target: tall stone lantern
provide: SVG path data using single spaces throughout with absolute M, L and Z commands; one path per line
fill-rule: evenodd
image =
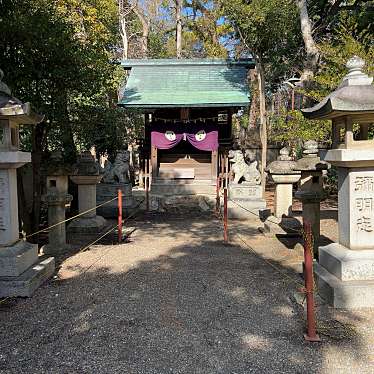
M 372 84 L 373 78 L 367 76 L 362 70 L 365 64 L 363 60 L 354 55 L 347 63 L 348 74 L 344 78 L 337 90 L 333 92 L 320 103 L 311 108 L 303 110 L 304 117 L 311 119 L 332 119 L 333 137 L 333 148 L 326 153 L 325 160 L 338 168 L 338 204 L 339 242 L 324 246 L 319 248 L 319 262 L 315 269 L 317 285 L 321 295 L 337 308 L 374 307 L 374 139 L 368 140 L 368 126 L 374 123 L 374 88 Z
M 24 103 L 12 96 L 10 91 L 6 84 L 2 82 L 3 73 L 0 69 L 0 297 L 19 296 L 30 296 L 38 286 L 54 273 L 54 257 L 51 257 L 39 262 L 38 251 L 38 246 L 20 239 L 19 232 L 17 186 L 17 176 L 16 169 L 31 161 L 30 153 L 19 151 L 19 124 L 28 124 L 33 125 L 42 121 L 43 117 L 33 112 L 29 103 Z
M 47 193 L 41 197 L 48 205 L 48 225 L 51 226 L 56 225 L 49 230 L 48 237 L 49 243 L 42 248 L 43 253 L 57 255 L 65 252 L 72 247 L 66 243 L 66 224 L 61 222 L 65 221 L 66 205 L 70 204 L 73 198 L 72 195 L 68 194 L 68 177 L 71 172 L 71 166 L 64 164 L 63 157 L 61 151 L 56 151 L 52 153 L 51 158 L 46 168 Z

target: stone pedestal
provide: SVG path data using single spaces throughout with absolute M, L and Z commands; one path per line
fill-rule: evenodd
M 90 211 L 75 219 L 70 223 L 68 228 L 69 232 L 80 232 L 93 233 L 102 231 L 106 225 L 106 221 L 103 217 L 96 214 L 96 209 L 89 210 L 96 206 L 96 186 L 102 178 L 102 175 L 94 176 L 80 176 L 71 176 L 71 180 L 78 185 L 78 194 L 79 214 L 88 210 Z
M 9 87 L 2 80 L 4 74 L 0 68 L 0 298 L 22 296 L 31 296 L 35 289 L 51 276 L 55 270 L 54 258 L 47 258 L 43 261 L 39 261 L 37 245 L 19 239 L 18 201 L 17 194 L 17 176 L 16 169 L 31 161 L 31 153 L 19 152 L 19 123 L 28 124 L 36 124 L 42 121 L 43 117 L 32 111 L 30 103 L 24 103 L 12 96 Z
M 103 172 L 104 173 L 102 182 L 97 185 L 97 205 L 105 203 L 117 197 L 119 188 L 122 192 L 122 211 L 124 216 L 128 215 L 132 212 L 136 205 L 136 203 L 132 195 L 132 186 L 130 174 L 130 152 L 126 149 L 118 151 L 114 164 L 111 164 L 108 160 L 106 163 Z M 107 218 L 118 218 L 118 200 L 114 200 L 98 208 L 98 213 Z
M 122 207 L 123 215 L 126 216 L 132 213 L 136 205 L 136 203 L 132 194 L 132 187 L 131 183 L 117 183 L 99 183 L 97 186 L 97 205 L 101 204 L 114 198 L 118 196 L 118 190 L 121 189 L 122 193 Z M 98 208 L 97 210 L 99 214 L 106 218 L 114 218 L 118 217 L 118 200 L 115 200 Z
M 228 202 L 228 219 L 240 219 L 259 220 L 259 210 L 266 208 L 266 203 L 262 196 L 262 185 L 255 185 L 244 182 L 242 183 L 229 183 L 228 194 L 229 199 Z
M 48 258 L 39 262 L 38 251 L 38 246 L 19 239 L 18 203 L 17 194 L 17 179 L 16 168 L 30 161 L 30 154 L 16 151 L 8 152 L 2 152 L 0 149 L 0 297 L 31 296 L 35 289 L 53 274 L 55 267 L 54 262 L 54 258 Z M 2 163 L 4 159 L 7 163 Z
M 72 200 L 72 196 L 64 192 L 60 192 L 55 188 L 53 187 L 49 189 L 48 194 L 43 196 L 43 200 L 48 203 L 48 225 L 51 226 L 57 223 L 64 221 L 66 217 L 65 214 L 66 208 L 66 204 L 69 204 Z M 49 243 L 42 248 L 43 254 L 59 254 L 64 252 L 70 249 L 70 245 L 66 244 L 66 223 L 62 223 L 50 229 L 48 235 L 48 239 Z

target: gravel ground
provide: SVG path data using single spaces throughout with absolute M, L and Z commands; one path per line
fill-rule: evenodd
M 374 373 L 373 312 L 335 312 L 319 302 L 318 311 L 322 343 L 309 344 L 304 341 L 304 309 L 292 298 L 301 279 L 296 271 L 300 268 L 301 258 L 298 247 L 286 246 L 275 238 L 265 238 L 257 233 L 257 228 L 245 222 L 230 224 L 230 245 L 223 245 L 221 224 L 214 217 L 186 215 L 180 216 L 156 216 L 132 222 L 135 229 L 131 236 L 131 242 L 119 245 L 95 245 L 89 250 L 63 259 L 56 279 L 42 286 L 31 299 L 13 300 L 0 304 L 0 318 L 3 327 L 0 332 L 0 372 L 8 373 L 231 373 Z M 250 248 L 255 249 L 260 255 L 254 255 Z

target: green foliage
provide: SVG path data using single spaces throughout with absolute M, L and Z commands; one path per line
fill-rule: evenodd
M 116 107 L 117 97 L 117 88 L 124 74 L 118 74 L 118 67 L 108 62 L 115 52 L 115 47 L 119 39 L 116 0 L 60 0 L 52 2 L 45 0 L 13 0 L 0 4 L 0 32 L 2 36 L 0 43 L 1 67 L 5 73 L 5 80 L 13 90 L 13 94 L 25 101 L 30 101 L 37 110 L 45 115 L 45 121 L 40 125 L 43 136 L 36 144 L 30 137 L 32 133 L 27 130 L 23 132 L 22 141 L 29 150 L 32 143 L 42 152 L 60 148 L 64 149 L 66 158 L 74 162 L 76 150 L 96 146 L 101 150 L 117 151 L 124 137 L 116 135 L 130 133 L 138 118 L 134 122 L 126 119 L 124 113 Z M 99 137 L 96 128 L 102 128 L 104 123 L 107 127 L 107 136 Z M 128 132 L 125 126 L 129 126 Z
M 354 32 L 355 28 L 352 28 L 341 25 L 334 36 L 333 40 L 324 42 L 319 45 L 322 58 L 319 68 L 313 80 L 313 84 L 309 90 L 304 93 L 317 101 L 319 101 L 338 87 L 342 79 L 347 72 L 345 65 L 349 58 L 356 55 L 365 60 L 367 64 L 366 71 L 369 75 L 374 75 L 374 46 L 371 38 L 367 35 L 364 29 L 358 34 Z
M 284 79 L 286 75 L 292 75 L 295 68 L 300 57 L 297 52 L 301 41 L 297 9 L 293 0 L 221 0 L 221 5 L 226 17 L 236 32 L 236 36 L 241 42 L 237 52 L 240 54 L 251 54 L 255 57 L 260 58 L 265 69 L 266 83 L 268 89 L 273 89 Z
M 306 119 L 299 110 L 296 110 L 288 112 L 284 111 L 278 115 L 272 114 L 269 119 L 271 132 L 270 130 L 269 138 L 274 141 L 290 145 L 291 147 L 295 147 L 303 141 L 310 140 L 315 140 L 328 143 L 330 135 L 331 127 L 329 121 L 319 121 Z

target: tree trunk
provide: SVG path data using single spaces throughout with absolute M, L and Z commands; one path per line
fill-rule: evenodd
M 306 59 L 303 72 L 301 76 L 301 83 L 303 86 L 313 77 L 316 70 L 317 65 L 319 57 L 319 52 L 313 37 L 311 21 L 309 17 L 306 0 L 297 0 L 296 2 L 299 10 L 299 14 L 301 27 L 301 31 L 304 43 L 306 54 Z
M 126 27 L 126 19 L 124 15 L 120 15 L 120 21 L 119 19 L 120 27 L 120 32 L 122 40 L 122 44 L 123 48 L 122 57 L 124 60 L 128 59 L 128 37 Z
M 39 229 L 40 219 L 41 202 L 42 190 L 42 183 L 41 166 L 42 162 L 43 148 L 45 132 L 45 128 L 44 124 L 37 124 L 32 131 L 32 149 L 31 158 L 33 170 L 33 206 L 31 214 L 32 224 L 30 228 L 31 232 L 35 232 Z M 36 242 L 38 236 L 30 237 L 30 241 Z
M 267 159 L 267 130 L 266 107 L 265 85 L 264 76 L 264 72 L 261 60 L 260 58 L 256 58 L 256 65 L 258 84 L 259 93 L 260 129 L 261 151 L 261 176 L 263 191 L 263 198 L 265 198 L 265 190 L 266 184 L 265 171 Z
M 182 0 L 176 0 L 176 56 L 178 59 L 182 57 Z
M 134 11 L 137 16 L 139 19 L 142 25 L 141 49 L 142 53 L 142 57 L 145 58 L 148 56 L 148 48 L 149 28 L 150 28 L 149 23 L 146 17 L 143 12 L 138 5 L 134 7 Z

